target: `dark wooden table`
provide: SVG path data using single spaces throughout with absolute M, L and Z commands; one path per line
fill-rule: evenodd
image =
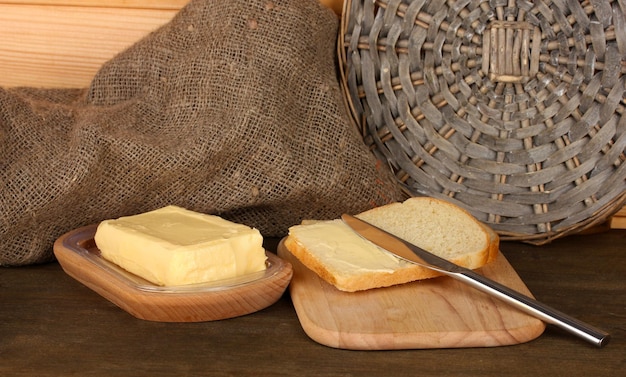
M 501 249 L 537 299 L 611 333 L 613 340 L 602 350 L 549 326 L 539 339 L 520 345 L 492 348 L 384 351 L 353 351 L 334 349 L 315 343 L 302 330 L 288 295 L 271 307 L 250 315 L 221 321 L 200 323 L 155 323 L 136 319 L 65 274 L 57 263 L 17 268 L 0 268 L 0 376 L 326 376 L 549 376 L 622 376 L 626 367 L 626 230 L 613 230 L 592 235 L 571 236 L 540 247 L 519 243 L 502 243 Z

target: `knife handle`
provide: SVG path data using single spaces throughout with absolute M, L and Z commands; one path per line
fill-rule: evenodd
M 554 325 L 587 341 L 599 347 L 605 346 L 610 341 L 610 334 L 539 302 L 531 298 L 505 286 L 483 276 L 471 270 L 448 274 L 452 277 L 465 282 L 475 288 L 491 295 L 507 303 L 512 305 L 533 316 L 542 320 L 547 323 Z

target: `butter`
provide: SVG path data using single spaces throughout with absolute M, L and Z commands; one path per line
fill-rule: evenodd
M 315 255 L 321 258 L 319 262 L 336 272 L 355 275 L 372 272 L 379 273 L 391 273 L 412 264 L 395 256 L 361 237 L 342 221 L 338 220 L 321 221 L 304 225 L 297 225 L 290 228 L 289 234 L 293 236 L 299 244 L 304 245 L 310 250 L 315 250 Z
M 174 206 L 168 206 L 157 210 L 136 215 L 101 221 L 95 235 L 95 242 L 103 258 L 157 285 L 172 286 L 202 283 L 236 277 L 246 274 L 265 270 L 266 253 L 262 245 L 263 239 L 259 230 L 229 221 L 217 216 L 198 213 Z

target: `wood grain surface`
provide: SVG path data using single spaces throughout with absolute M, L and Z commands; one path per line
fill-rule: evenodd
M 587 236 L 569 236 L 540 247 L 514 242 L 501 243 L 502 253 L 537 299 L 566 313 L 610 332 L 613 338 L 607 346 L 600 349 L 550 326 L 536 340 L 507 347 L 369 351 L 343 350 L 322 345 L 312 340 L 303 330 L 288 294 L 267 308 L 251 314 L 220 321 L 184 323 L 170 323 L 139 320 L 66 274 L 57 262 L 14 268 L 0 268 L 0 376 L 22 377 L 85 376 L 105 377 L 224 376 L 324 377 L 375 376 L 412 377 L 416 376 L 465 377 L 590 376 L 611 377 L 623 375 L 626 359 L 626 283 L 626 230 L 611 230 Z M 266 248 L 275 252 L 279 240 L 267 239 Z
M 609 219 L 610 228 L 615 229 L 626 229 L 626 206 L 624 207 L 623 207 L 615 214 Z
M 173 18 L 180 9 L 187 4 L 188 0 L 33 0 L 0 0 L 0 76 L 0 87 L 16 87 L 21 86 L 55 88 L 82 88 L 87 87 L 101 66 L 116 55 Z M 323 4 L 340 15 L 344 0 L 319 0 Z
M 293 264 L 294 276 L 289 288 L 294 306 L 304 330 L 313 340 L 330 347 L 359 350 L 377 350 L 426 348 L 490 347 L 517 344 L 529 341 L 541 335 L 545 327 L 542 322 L 460 282 L 447 277 L 439 277 L 390 287 L 350 293 L 337 290 L 299 262 L 282 243 L 278 247 L 278 255 Z M 495 261 L 481 268 L 477 272 L 527 295 L 532 295 L 503 255 L 499 255 Z
M 179 11 L 173 6 L 182 6 L 182 1 L 165 1 L 156 8 L 138 8 L 119 0 L 104 6 L 107 1 L 31 2 L 25 1 L 18 5 L 12 2 L 0 1 L 0 82 L 0 86 L 10 87 L 21 86 L 56 88 L 86 88 L 102 64 L 169 20 Z

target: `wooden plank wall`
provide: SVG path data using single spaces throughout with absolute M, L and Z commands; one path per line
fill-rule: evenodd
M 87 85 L 102 64 L 143 36 L 169 21 L 189 0 L 0 0 L 0 85 L 5 87 L 26 86 L 56 88 L 83 87 Z M 343 0 L 319 0 L 340 15 Z
M 110 0 L 106 1 L 82 0 L 43 1 L 11 0 L 0 2 L 0 77 L 0 85 L 5 87 L 24 86 L 56 88 L 85 87 L 103 63 L 147 34 L 171 19 L 187 0 L 152 1 L 158 8 L 146 7 L 145 1 L 133 0 Z

